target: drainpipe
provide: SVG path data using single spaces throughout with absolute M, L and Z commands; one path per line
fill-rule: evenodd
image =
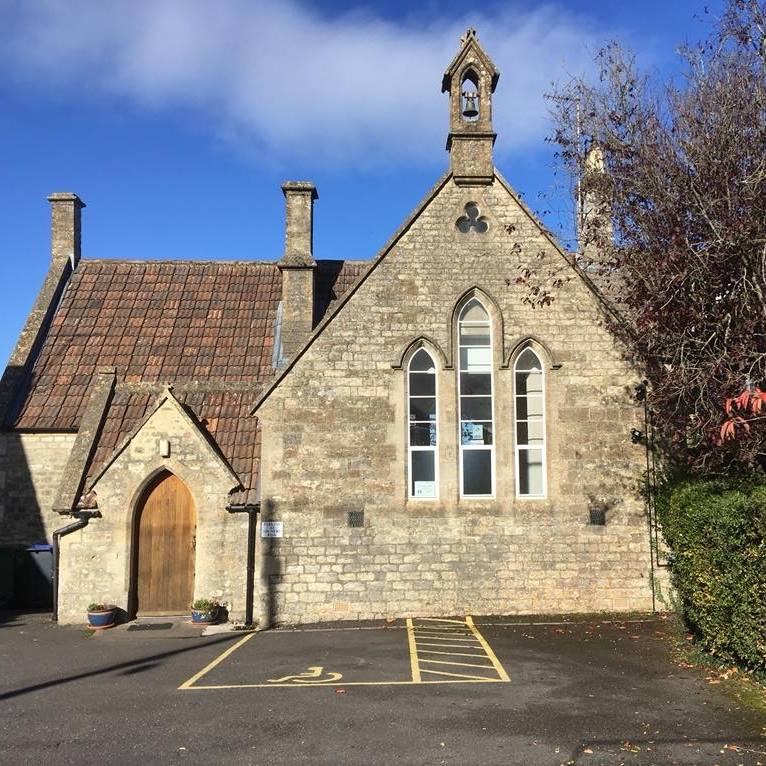
M 256 529 L 257 515 L 260 511 L 260 503 L 254 504 L 232 504 L 228 506 L 226 510 L 230 513 L 248 513 L 247 553 L 246 574 L 246 598 L 245 621 L 245 626 L 251 626 L 253 622 L 254 582 L 254 565 L 256 538 Z
M 69 515 L 77 519 L 66 526 L 54 531 L 52 548 L 53 558 L 53 574 L 52 572 L 53 600 L 52 621 L 58 622 L 58 597 L 60 542 L 60 538 L 68 534 L 83 528 L 88 525 L 89 521 L 93 518 L 98 518 L 102 516 L 98 510 L 84 511 L 73 511 Z

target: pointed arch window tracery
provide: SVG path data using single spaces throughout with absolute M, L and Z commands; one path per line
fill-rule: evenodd
M 515 403 L 515 453 L 516 495 L 520 498 L 544 498 L 547 492 L 546 457 L 545 388 L 544 370 L 540 357 L 532 348 L 526 347 L 517 357 L 514 365 Z
M 438 495 L 438 406 L 436 364 L 430 353 L 424 348 L 420 348 L 411 358 L 408 365 L 408 452 L 409 498 L 414 499 L 436 499 Z
M 495 484 L 493 373 L 493 349 L 490 317 L 484 305 L 476 297 L 469 299 L 458 315 L 458 379 L 459 397 L 460 493 L 462 497 L 489 498 L 494 496 Z

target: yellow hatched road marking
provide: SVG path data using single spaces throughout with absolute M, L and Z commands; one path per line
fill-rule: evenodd
M 471 663 L 453 662 L 445 660 L 429 659 L 421 659 L 420 662 L 426 662 L 430 663 L 465 667 L 469 667 L 485 669 L 493 669 L 493 665 L 482 665 Z M 427 668 L 424 670 L 428 670 Z
M 471 616 L 466 616 L 466 622 L 484 649 L 487 655 L 492 662 L 501 679 L 505 681 L 511 681 L 507 673 L 489 645 L 481 634 L 475 627 Z
M 485 639 L 479 632 L 470 616 L 466 616 L 464 621 L 450 620 L 441 621 L 435 618 L 408 620 L 408 627 L 412 666 L 417 665 L 422 678 L 422 673 L 441 675 L 450 677 L 477 680 L 483 677 L 434 670 L 425 664 L 494 670 L 500 681 L 508 682 L 510 678 Z M 460 661 L 463 657 L 471 659 L 486 661 L 491 664 L 477 664 Z M 447 622 L 450 626 L 448 630 L 434 623 Z M 440 655 L 436 658 L 425 657 L 421 655 Z M 430 678 L 423 683 L 432 683 Z
M 423 642 L 418 642 L 418 646 L 435 646 L 443 648 L 466 649 L 470 649 L 474 648 L 479 649 L 479 646 L 462 645 L 462 644 L 459 645 L 443 643 Z
M 419 654 L 435 654 L 451 656 L 456 656 L 478 658 L 486 658 L 485 652 L 475 653 L 447 652 L 429 649 L 421 649 Z
M 423 668 L 422 672 L 455 678 L 469 679 L 476 680 L 485 680 L 485 677 L 481 676 L 474 676 L 467 674 L 462 674 L 452 673 L 445 671 L 431 670 L 433 669 Z M 429 684 L 429 681 L 424 682 Z

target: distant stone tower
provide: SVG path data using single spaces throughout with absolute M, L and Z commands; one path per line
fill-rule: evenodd
M 578 201 L 579 205 L 579 228 L 580 252 L 586 261 L 584 265 L 589 274 L 610 275 L 614 281 L 615 275 L 610 265 L 613 254 L 614 234 L 609 180 L 606 159 L 603 149 L 595 144 L 588 150 L 585 160 L 581 182 L 581 190 Z
M 462 185 L 478 185 L 491 184 L 494 176 L 493 147 L 496 137 L 492 123 L 492 99 L 500 74 L 491 60 L 479 43 L 474 29 L 469 29 L 461 39 L 461 48 L 445 72 L 441 91 L 450 93 L 450 130 L 446 147 L 451 156 L 451 168 L 455 183 Z

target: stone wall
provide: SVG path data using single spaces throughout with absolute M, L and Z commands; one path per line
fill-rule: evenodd
M 575 521 L 524 518 L 524 513 L 493 516 L 472 513 L 467 518 L 427 516 L 406 512 L 368 515 L 364 529 L 348 528 L 344 519 L 314 519 L 307 524 L 306 514 L 282 512 L 285 538 L 268 545 L 260 539 L 262 572 L 260 583 L 263 620 L 272 615 L 277 622 L 292 623 L 346 619 L 370 619 L 407 616 L 568 613 L 651 609 L 650 572 L 647 545 L 647 527 L 643 520 L 619 519 L 602 528 Z
M 505 186 L 461 187 L 448 180 L 258 410 L 263 430 L 262 492 L 266 517 L 285 520 L 285 538 L 262 551 L 262 597 L 267 617 L 290 622 L 318 620 L 340 615 L 364 618 L 387 614 L 502 613 L 645 609 L 651 607 L 649 534 L 638 489 L 645 451 L 630 442 L 630 429 L 644 420 L 630 396 L 637 379 L 602 324 L 597 301 Z M 452 369 L 456 306 L 474 287 L 491 315 L 493 327 L 497 488 L 494 500 L 464 500 L 459 493 L 458 401 L 456 371 Z M 440 490 L 438 501 L 408 500 L 407 483 L 405 369 L 396 369 L 409 346 L 423 335 L 438 362 L 440 444 L 439 448 Z M 512 350 L 527 338 L 533 341 L 545 361 L 547 386 L 548 495 L 546 500 L 515 499 Z M 516 283 L 522 266 L 529 265 L 544 274 L 553 269 L 568 278 L 552 305 L 535 309 L 525 302 L 526 288 Z M 489 223 L 489 232 L 459 232 L 454 224 L 472 201 Z M 608 508 L 606 527 L 589 526 L 589 509 L 594 503 Z M 365 529 L 348 529 L 347 511 L 365 511 Z
M 86 605 L 92 601 L 106 601 L 130 611 L 135 512 L 142 499 L 144 490 L 161 471 L 168 470 L 185 482 L 193 497 L 196 514 L 195 598 L 217 598 L 228 606 L 231 618 L 238 621 L 244 617 L 247 528 L 246 514 L 231 515 L 226 510 L 229 493 L 238 483 L 234 475 L 175 401 L 169 397 L 152 415 L 94 485 L 102 518 L 93 520 L 86 528 L 62 538 L 59 598 L 59 618 L 62 623 L 82 623 Z M 160 438 L 170 441 L 170 458 L 161 458 L 158 447 Z
M 24 546 L 35 543 L 50 542 L 53 531 L 67 522 L 52 511 L 56 493 L 76 435 L 68 433 L 35 433 L 1 432 L 0 437 L 0 546 Z

